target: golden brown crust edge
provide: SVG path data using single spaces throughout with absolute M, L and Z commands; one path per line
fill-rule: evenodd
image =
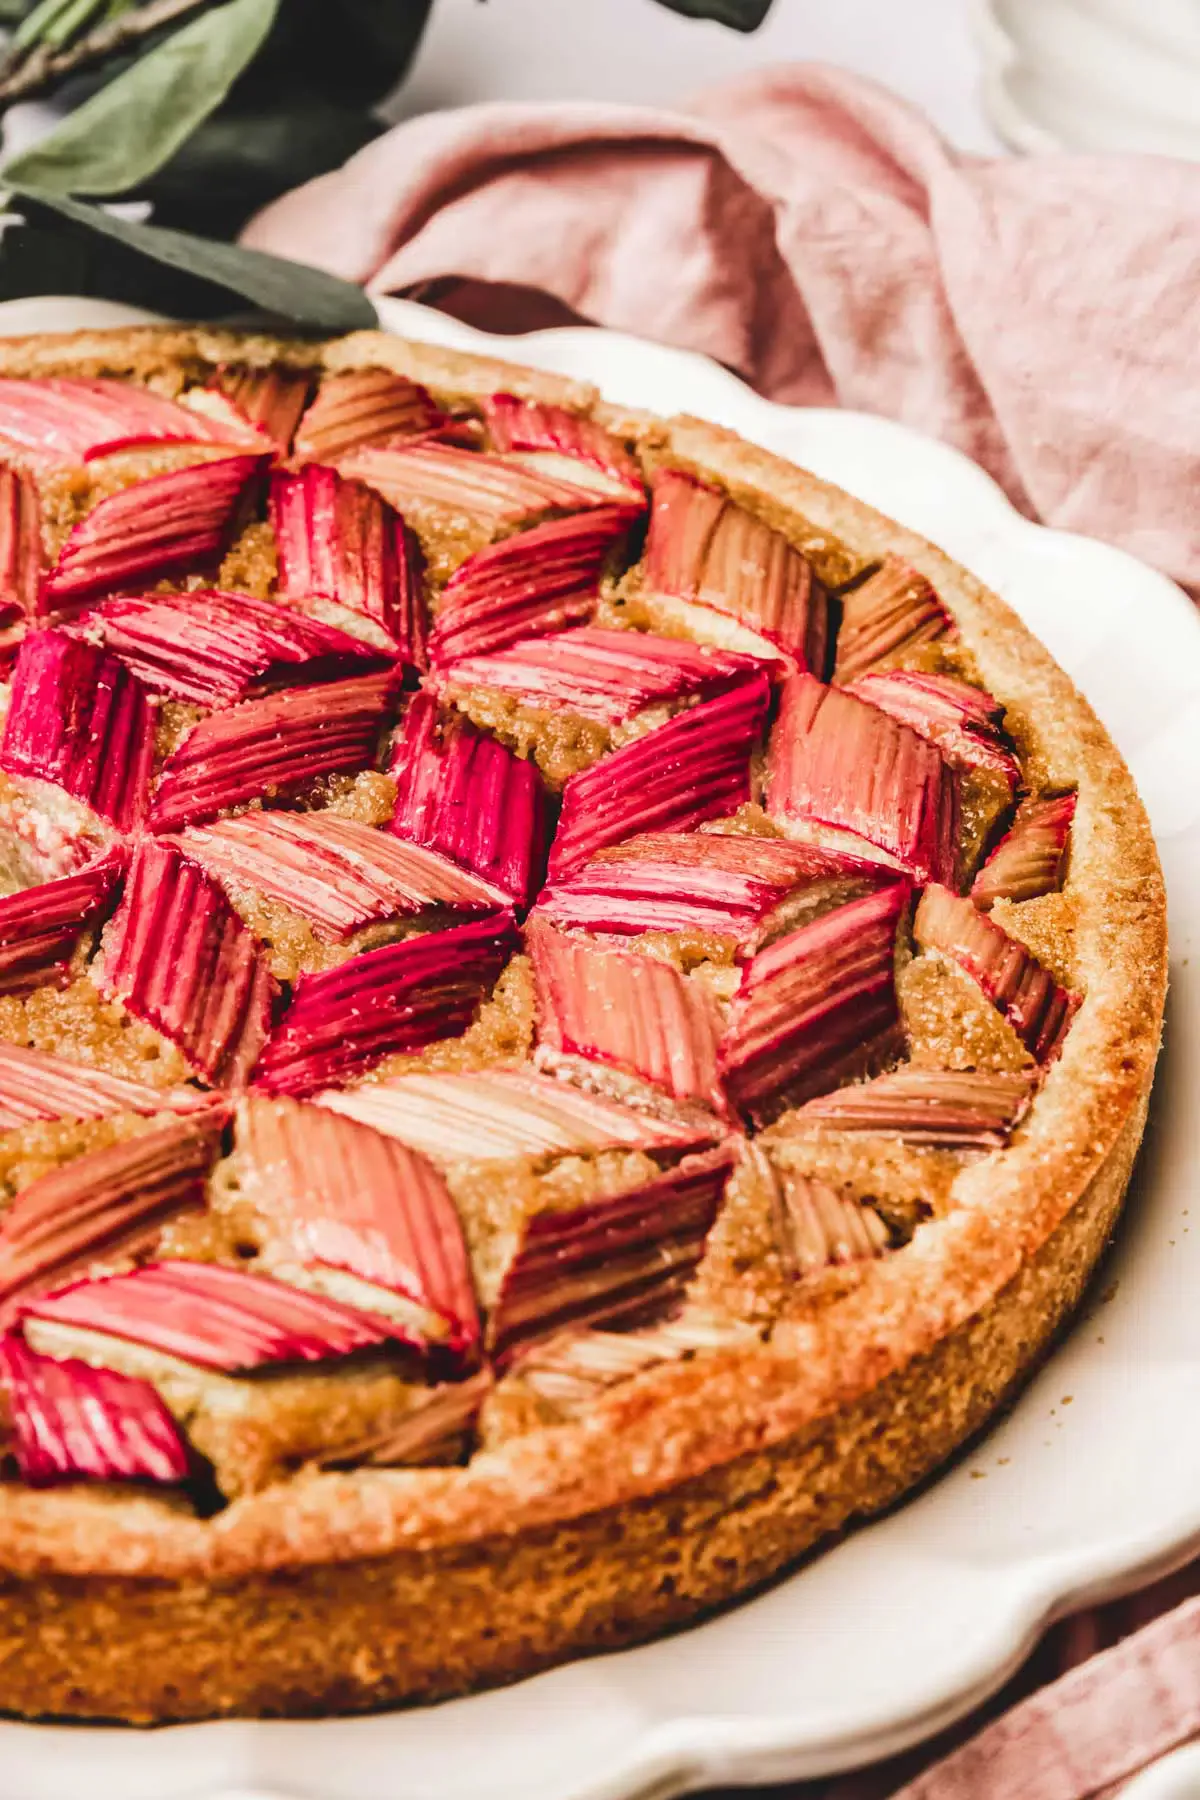
M 1052 779 L 1081 788 L 1072 877 L 1098 901 L 1081 909 L 1075 950 L 1088 996 L 1022 1141 L 995 1167 L 960 1185 L 956 1213 L 881 1264 L 827 1317 L 793 1328 L 786 1345 L 662 1371 L 610 1396 L 588 1429 L 569 1427 L 477 1457 L 467 1471 L 333 1475 L 253 1497 L 205 1524 L 158 1501 L 67 1491 L 0 1495 L 0 1642 L 6 1654 L 0 1705 L 22 1712 L 139 1718 L 344 1709 L 432 1695 L 515 1676 L 581 1649 L 644 1637 L 762 1581 L 833 1529 L 896 1498 L 977 1429 L 1073 1306 L 1116 1216 L 1143 1122 L 1161 1023 L 1166 971 L 1165 904 L 1151 832 L 1124 763 L 1070 682 L 1003 604 L 941 552 L 819 479 L 704 423 L 635 421 L 669 460 L 702 469 L 819 554 L 821 533 L 841 535 L 867 558 L 892 548 L 929 574 L 963 623 L 984 679 L 1034 718 L 1037 752 Z M 483 394 L 500 385 L 607 413 L 587 386 L 370 333 L 325 348 L 305 345 L 295 353 L 342 366 L 386 361 L 447 394 Z M 142 330 L 0 346 L 0 374 L 95 368 L 132 373 L 167 358 L 247 355 L 246 341 L 210 331 Z M 256 358 L 277 354 L 274 339 L 251 340 Z

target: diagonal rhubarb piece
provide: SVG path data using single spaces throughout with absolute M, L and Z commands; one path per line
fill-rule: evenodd
M 43 613 L 72 612 L 88 601 L 126 589 L 149 586 L 167 576 L 195 570 L 218 560 L 230 539 L 242 499 L 266 461 L 262 454 L 248 454 L 200 463 L 138 481 L 102 499 L 70 532 L 54 566 L 43 580 L 40 603 Z
M 483 548 L 458 565 L 442 592 L 437 616 L 430 638 L 430 658 L 435 667 L 491 653 L 530 637 L 547 635 L 591 620 L 597 605 L 604 566 L 628 529 L 628 514 L 618 507 L 602 506 L 585 513 L 548 521 Z
M 311 688 L 274 694 L 237 705 L 202 719 L 166 761 L 149 811 L 150 830 L 164 833 L 209 819 L 221 812 L 259 799 L 268 803 L 293 793 L 324 776 L 374 767 L 380 735 L 393 698 L 395 671 L 389 671 Z
M 121 902 L 105 934 L 96 977 L 102 993 L 120 999 L 132 1015 L 147 1022 L 179 1047 L 193 1072 L 211 1085 L 241 1086 L 269 1033 L 276 986 L 252 936 L 216 882 L 173 845 L 144 838 L 135 851 Z
M 407 1301 L 416 1343 L 441 1343 L 456 1353 L 467 1353 L 478 1344 L 479 1326 L 471 1269 L 457 1209 L 442 1176 L 432 1162 L 395 1139 L 331 1111 L 285 1099 L 251 1099 L 240 1107 L 236 1134 L 240 1189 L 303 1265 L 315 1264 L 341 1271 Z
M 524 466 L 515 460 L 444 443 L 421 440 L 413 443 L 361 448 L 339 459 L 338 466 L 344 476 L 366 482 L 402 513 L 429 509 L 476 522 L 492 535 L 556 513 L 577 511 L 604 503 L 604 497 L 582 482 L 569 482 Z
M 0 995 L 24 995 L 43 985 L 64 986 L 71 978 L 71 967 L 82 932 L 98 922 L 111 899 L 124 867 L 124 854 L 113 851 L 78 873 L 0 898 Z
M 498 453 L 514 455 L 527 466 L 544 473 L 594 487 L 600 495 L 619 498 L 641 510 L 645 503 L 645 487 L 638 464 L 623 442 L 596 422 L 557 406 L 522 400 L 510 393 L 496 392 L 482 404 L 491 449 Z
M 560 1410 L 571 1414 L 590 1405 L 604 1392 L 647 1371 L 719 1351 L 743 1349 L 761 1341 L 760 1331 L 745 1321 L 725 1318 L 690 1307 L 681 1314 L 640 1330 L 617 1332 L 589 1328 L 569 1329 L 536 1343 L 514 1361 L 513 1371 L 525 1387 Z
M 306 408 L 313 384 L 311 371 L 275 365 L 263 368 L 240 364 L 226 364 L 217 369 L 205 387 L 190 390 L 184 404 L 218 425 L 240 434 L 241 440 L 265 438 L 278 454 L 287 456 L 298 424 Z
M 1018 902 L 1061 890 L 1064 882 L 1077 795 L 1073 792 L 1023 800 L 1018 808 L 1009 831 L 996 846 L 976 876 L 970 895 L 976 906 L 987 912 L 999 898 Z
M 144 819 L 154 754 L 155 713 L 143 687 L 114 656 L 93 645 L 49 629 L 28 637 L 17 654 L 0 752 L 0 769 L 12 776 L 51 783 L 119 831 L 130 831 Z
M 951 767 L 986 768 L 1000 775 L 1014 793 L 1021 776 L 1020 766 L 1002 731 L 1003 707 L 990 693 L 958 679 L 908 670 L 896 670 L 885 673 L 869 674 L 850 684 L 848 691 L 888 713 L 937 746 Z
M 177 402 L 135 383 L 111 379 L 54 377 L 43 379 L 0 379 L 0 441 L 25 454 L 38 468 L 77 464 L 139 445 L 164 444 L 245 445 L 248 434 L 244 427 L 204 417 Z
M 495 1378 L 490 1368 L 485 1366 L 463 1381 L 442 1383 L 430 1389 L 420 1403 L 397 1425 L 383 1434 L 336 1447 L 317 1458 L 320 1467 L 370 1467 L 428 1466 L 462 1461 L 466 1441 L 473 1432 L 481 1407 L 494 1388 Z
M 316 395 L 304 414 L 295 439 L 295 455 L 317 462 L 332 462 L 353 450 L 437 431 L 446 426 L 447 418 L 425 389 L 408 378 L 381 368 L 337 372 L 323 376 Z
M 37 490 L 29 477 L 11 468 L 0 467 L 0 629 L 6 629 L 22 619 L 32 618 L 37 612 L 42 552 L 40 505 Z
M 920 880 L 953 880 L 958 807 L 955 779 L 939 749 L 910 728 L 864 700 L 799 673 L 785 684 L 779 717 L 770 740 L 767 779 L 767 810 L 786 830 L 829 828 L 852 835 L 853 847 L 868 856 L 872 845 L 894 866 L 905 869 Z
M 361 483 L 344 479 L 332 468 L 311 465 L 296 473 L 276 472 L 270 486 L 270 516 L 277 543 L 279 593 L 295 605 L 310 611 L 324 608 L 335 613 L 339 623 L 366 622 L 372 629 L 372 641 L 394 648 L 409 667 L 424 667 L 425 616 L 421 556 L 414 536 L 384 499 Z
M 495 653 L 462 657 L 440 674 L 441 685 L 458 691 L 483 688 L 514 696 L 522 705 L 535 710 L 562 710 L 609 725 L 623 723 L 648 707 L 667 703 L 709 698 L 753 677 L 759 667 L 755 660 L 738 653 L 640 632 L 581 626 L 549 636 L 526 639 Z
M 573 1324 L 647 1323 L 679 1301 L 700 1261 L 734 1164 L 733 1150 L 724 1146 L 684 1159 L 678 1167 L 640 1187 L 571 1210 L 538 1212 L 526 1221 L 522 1240 L 505 1274 L 489 1323 L 489 1347 L 501 1364 L 519 1348 Z
M 751 797 L 749 764 L 765 725 L 771 687 L 765 673 L 740 682 L 727 693 L 684 712 L 571 777 L 564 787 L 560 818 L 549 861 L 550 880 L 557 883 L 609 845 L 645 832 L 684 832 L 709 819 L 731 815 Z
M 756 1121 L 770 1117 L 785 1102 L 794 1104 L 835 1087 L 848 1074 L 892 1051 L 898 1042 L 899 1023 L 894 976 L 896 935 L 909 900 L 909 884 L 901 879 L 865 897 L 842 906 L 777 940 L 746 965 L 720 1048 L 720 1069 L 725 1089 L 736 1106 Z
M 314 685 L 379 668 L 381 657 L 357 638 L 282 606 L 245 594 L 203 590 L 184 594 L 117 597 L 84 614 L 72 631 L 100 640 L 149 690 L 208 708 L 224 706 L 282 688 Z
M 475 922 L 387 945 L 354 957 L 332 969 L 300 977 L 291 1004 L 267 1044 L 256 1071 L 255 1085 L 266 1092 L 301 1097 L 359 1074 L 389 1055 L 413 1053 L 440 1039 L 462 1036 L 520 942 L 511 912 L 497 912 Z
M 300 814 L 252 811 L 186 830 L 179 840 L 182 850 L 234 893 L 249 889 L 291 908 L 307 920 L 324 940 L 337 943 L 370 923 L 413 916 L 433 908 L 466 912 L 492 911 L 509 903 L 503 890 L 467 873 L 436 852 L 404 841 L 382 831 L 328 812 Z
M 527 906 L 542 875 L 548 834 L 545 793 L 537 768 L 454 713 L 442 718 L 433 695 L 419 691 L 410 702 L 394 745 L 388 771 L 396 785 L 396 803 L 389 829 L 396 836 L 439 853 L 502 891 L 517 906 Z
M 595 933 L 639 934 L 653 932 L 710 935 L 732 939 L 739 950 L 756 947 L 795 914 L 826 910 L 887 878 L 878 866 L 850 855 L 784 839 L 700 831 L 674 834 L 648 833 L 604 849 L 574 873 L 542 890 L 533 917 Z
M 321 1361 L 384 1345 L 398 1336 L 393 1322 L 319 1294 L 233 1267 L 190 1261 L 161 1261 L 125 1273 L 79 1283 L 32 1301 L 23 1310 L 27 1318 L 137 1344 L 206 1368 L 232 1373 L 280 1363 Z
M 191 1457 L 172 1416 L 150 1382 L 92 1366 L 80 1359 L 58 1359 L 33 1351 L 19 1336 L 10 1333 L 0 1339 L 0 1380 L 7 1395 L 13 1435 L 12 1447 L 22 1479 L 34 1487 L 82 1477 L 105 1481 L 144 1480 L 162 1484 L 183 1483 L 191 1473 Z
M 707 990 L 671 965 L 649 956 L 603 947 L 540 924 L 526 930 L 526 947 L 532 958 L 537 1002 L 539 1046 L 553 1052 L 607 1064 L 639 1076 L 679 1100 L 697 1100 L 719 1110 L 723 1105 L 716 1074 L 717 1045 L 721 1026 L 716 1004 Z
M 1008 935 L 990 916 L 981 912 L 970 898 L 960 897 L 939 884 L 926 887 L 914 920 L 913 935 L 921 947 L 939 952 L 964 970 L 1008 1021 L 1038 1064 L 1046 1064 L 1056 1058 L 1081 997 L 1061 987 L 1026 947 Z
M 802 1276 L 830 1267 L 882 1257 L 892 1245 L 892 1233 L 875 1208 L 848 1189 L 840 1189 L 822 1180 L 794 1172 L 784 1173 L 777 1187 L 778 1233 L 786 1260 L 795 1275 Z
M 842 618 L 838 635 L 834 680 L 846 684 L 873 670 L 888 667 L 922 645 L 957 636 L 957 627 L 925 576 L 890 554 L 875 573 L 842 597 Z
M 218 1149 L 225 1113 L 211 1106 L 203 1116 L 178 1119 L 157 1130 L 94 1150 L 38 1178 L 20 1191 L 0 1222 L 0 1294 L 6 1301 L 63 1280 L 71 1271 L 102 1257 L 144 1246 L 172 1217 L 205 1206 L 207 1178 Z
M 622 1149 L 684 1153 L 711 1141 L 716 1126 L 697 1112 L 673 1114 L 642 1111 L 620 1101 L 587 1093 L 561 1080 L 528 1068 L 402 1075 L 383 1082 L 327 1091 L 316 1096 L 319 1104 L 396 1138 L 444 1166 L 463 1160 L 508 1161 L 518 1158 L 538 1159 Z
M 638 597 L 649 606 L 654 623 L 666 621 L 704 639 L 761 656 L 783 655 L 794 667 L 825 675 L 830 637 L 829 597 L 808 561 L 784 536 L 722 494 L 675 470 L 662 470 L 654 477 L 652 511 Z
M 1032 1083 L 1028 1074 L 905 1067 L 866 1082 L 850 1085 L 807 1103 L 794 1114 L 795 1124 L 811 1123 L 839 1132 L 894 1136 L 909 1144 L 959 1149 L 990 1149 L 1003 1147 L 1031 1101 Z
M 0 1042 L 0 1130 L 15 1129 L 36 1121 L 97 1118 L 123 1112 L 149 1115 L 161 1112 L 183 1113 L 211 1110 L 213 1097 L 189 1086 L 164 1089 L 107 1073 L 89 1065 L 76 1063 L 36 1049 Z

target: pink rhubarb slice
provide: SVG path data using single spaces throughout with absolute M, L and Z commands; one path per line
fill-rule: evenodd
M 1007 783 L 1011 792 L 1015 792 L 1022 771 L 1003 733 L 1003 707 L 990 693 L 958 679 L 908 670 L 896 670 L 885 673 L 869 674 L 852 683 L 848 691 L 888 713 L 939 747 L 947 762 L 953 767 L 990 769 Z
M 784 1103 L 796 1103 L 835 1087 L 845 1075 L 897 1048 L 900 1032 L 894 977 L 896 936 L 909 899 L 909 884 L 902 880 L 838 908 L 776 941 L 746 965 L 720 1048 L 720 1069 L 725 1089 L 738 1108 L 756 1120 L 768 1118 Z
M 47 629 L 27 638 L 17 654 L 0 752 L 0 769 L 12 776 L 51 783 L 122 833 L 136 827 L 144 819 L 154 755 L 155 715 L 144 688 L 116 657 L 93 645 Z
M 838 688 L 826 686 L 809 674 L 799 674 L 787 681 L 768 756 L 767 809 L 786 829 L 829 828 L 851 835 L 853 846 L 869 856 L 872 845 L 891 862 L 922 880 L 953 880 L 958 809 L 955 778 L 938 747 L 878 708 Z
M 104 498 L 70 531 L 54 566 L 43 580 L 40 604 L 43 613 L 72 612 L 88 601 L 131 588 L 147 587 L 168 576 L 214 564 L 228 545 L 242 498 L 264 465 L 262 454 L 248 454 L 200 463 L 141 480 Z
M 258 368 L 242 364 L 224 364 L 216 371 L 204 388 L 190 391 L 186 404 L 218 425 L 225 425 L 244 440 L 262 437 L 281 455 L 287 455 L 300 419 L 305 410 L 312 387 L 312 376 L 308 370 L 287 368 L 281 365 Z
M 161 1089 L 31 1048 L 0 1042 L 0 1130 L 16 1129 L 42 1120 L 98 1118 L 125 1111 L 149 1116 L 161 1111 L 175 1113 L 205 1111 L 212 1107 L 212 1096 L 191 1087 Z
M 98 922 L 113 895 L 124 866 L 124 855 L 113 851 L 78 873 L 0 898 L 0 995 L 24 995 L 43 985 L 64 986 L 71 978 L 71 967 L 82 933 Z
M 305 412 L 295 438 L 295 455 L 317 462 L 331 462 L 353 450 L 440 430 L 446 423 L 446 417 L 424 388 L 403 375 L 380 369 L 342 371 L 323 376 L 316 395 Z
M 639 589 L 659 611 L 696 634 L 762 655 L 781 654 L 796 667 L 825 675 L 830 637 L 830 600 L 807 559 L 782 535 L 724 495 L 675 470 L 663 470 L 654 477 L 651 519 Z
M 1062 987 L 1025 946 L 1009 936 L 990 916 L 980 911 L 969 898 L 960 897 L 944 887 L 933 884 L 924 891 L 912 929 L 918 945 L 939 952 L 964 970 L 1009 1022 L 1034 1059 L 1041 1065 L 1056 1059 L 1081 998 Z
M 443 1177 L 431 1161 L 395 1139 L 331 1111 L 285 1099 L 254 1099 L 241 1107 L 237 1127 L 241 1188 L 260 1215 L 265 1216 L 300 1263 L 337 1270 L 407 1301 L 416 1345 L 441 1343 L 456 1353 L 467 1353 L 478 1343 L 479 1327 L 471 1270 L 457 1210 Z
M 280 1363 L 322 1361 L 381 1346 L 397 1336 L 394 1322 L 322 1295 L 233 1267 L 189 1261 L 161 1261 L 126 1273 L 79 1283 L 28 1303 L 24 1314 L 31 1319 L 137 1344 L 206 1368 L 233 1373 Z
M 956 1071 L 911 1066 L 845 1087 L 809 1102 L 795 1113 L 796 1124 L 812 1123 L 838 1132 L 893 1136 L 909 1144 L 959 1149 L 990 1149 L 1003 1147 L 1031 1101 L 1032 1083 L 1027 1074 L 980 1071 Z
M 599 507 L 589 512 L 551 520 L 481 549 L 458 566 L 443 590 L 430 640 L 430 658 L 440 668 L 460 659 L 489 655 L 521 640 L 548 635 L 591 620 L 599 600 L 600 582 L 606 563 L 628 528 L 628 515 L 617 507 Z
M 207 1178 L 218 1149 L 224 1114 L 211 1107 L 206 1114 L 172 1121 L 162 1128 L 91 1151 L 37 1178 L 18 1193 L 0 1223 L 0 1296 L 6 1301 L 62 1280 L 76 1267 L 147 1244 L 170 1218 L 205 1205 Z
M 258 800 L 270 802 L 296 792 L 321 778 L 338 773 L 352 773 L 374 766 L 378 743 L 394 693 L 395 673 L 389 669 L 381 673 L 268 696 L 236 705 L 202 719 L 165 763 L 150 809 L 149 829 L 163 833 L 210 819 L 219 813 Z
M 608 846 L 646 832 L 685 832 L 708 820 L 730 815 L 751 798 L 750 765 L 766 721 L 771 688 L 766 674 L 758 674 L 715 699 L 685 711 L 570 778 L 564 788 L 559 823 L 549 859 L 550 880 L 556 884 Z
M 460 714 L 441 715 L 434 696 L 420 691 L 411 699 L 395 742 L 388 771 L 396 785 L 396 803 L 389 830 L 398 837 L 436 852 L 500 890 L 519 906 L 527 906 L 543 871 L 548 831 L 544 790 L 536 766 L 468 723 Z
M 468 1028 L 520 941 L 511 912 L 498 912 L 460 926 L 387 945 L 352 958 L 337 967 L 299 978 L 291 1003 L 264 1050 L 256 1074 L 256 1085 L 267 1092 L 302 1097 L 361 1073 L 388 1055 L 414 1052 L 437 1040 L 460 1036 Z
M 570 1324 L 643 1324 L 678 1303 L 701 1258 L 735 1160 L 731 1148 L 720 1148 L 684 1159 L 676 1168 L 638 1188 L 570 1210 L 539 1212 L 527 1220 L 520 1244 L 504 1276 L 489 1325 L 489 1343 L 495 1357 L 503 1363 L 517 1350 Z
M 322 1452 L 318 1460 L 320 1466 L 334 1468 L 360 1466 L 378 1467 L 423 1466 L 460 1462 L 483 1403 L 494 1389 L 494 1375 L 488 1366 L 460 1381 L 444 1382 L 429 1389 L 428 1393 L 400 1423 L 385 1433 Z
M 503 890 L 465 872 L 436 852 L 403 841 L 381 830 L 326 812 L 299 814 L 252 811 L 189 829 L 179 838 L 181 848 L 232 892 L 252 890 L 285 905 L 306 919 L 321 938 L 337 943 L 367 925 L 438 909 L 467 912 L 492 911 L 508 903 Z
M 205 417 L 171 399 L 136 384 L 115 379 L 54 377 L 42 379 L 0 379 L 0 441 L 26 454 L 39 467 L 77 464 L 133 447 L 157 444 L 245 445 L 248 434 L 244 427 Z
M 122 900 L 107 930 L 96 974 L 102 993 L 121 1000 L 132 1015 L 146 1022 L 179 1047 L 193 1073 L 212 1085 L 240 1086 L 267 1038 L 276 987 L 256 942 L 215 880 L 174 845 L 144 838 L 135 850 Z
M 402 512 L 430 507 L 444 513 L 474 521 L 492 534 L 517 527 L 552 513 L 571 512 L 605 503 L 604 497 L 582 482 L 569 482 L 527 467 L 512 459 L 426 439 L 409 443 L 361 448 L 339 459 L 338 466 L 344 477 L 364 481 Z
M 370 624 L 375 640 L 392 647 L 409 667 L 425 666 L 425 605 L 422 587 L 422 562 L 416 539 L 386 501 L 362 483 L 343 479 L 333 468 L 311 465 L 296 473 L 277 472 L 270 483 L 270 515 L 277 543 L 279 594 L 306 611 L 326 606 Z
M 647 1371 L 715 1352 L 745 1349 L 761 1341 L 761 1333 L 745 1321 L 723 1318 L 689 1306 L 679 1315 L 642 1329 L 621 1332 L 589 1328 L 570 1328 L 535 1343 L 514 1361 L 513 1372 L 527 1388 L 568 1415 L 589 1407 L 605 1392 Z
M 497 652 L 463 657 L 441 672 L 441 685 L 460 691 L 480 687 L 512 696 L 521 704 L 533 710 L 563 710 L 608 725 L 620 724 L 651 706 L 685 700 L 706 699 L 753 678 L 760 665 L 754 659 L 738 653 L 640 632 L 581 626 L 546 637 L 528 638 Z
M 532 958 L 537 1002 L 539 1046 L 544 1050 L 606 1064 L 641 1077 L 678 1100 L 696 1100 L 718 1109 L 723 1105 L 715 1071 L 721 1024 L 716 1004 L 709 991 L 671 965 L 652 957 L 598 945 L 582 937 L 571 936 L 543 923 L 526 931 L 526 947 Z
M 731 938 L 740 950 L 754 947 L 790 897 L 802 897 L 811 907 L 853 897 L 863 887 L 885 878 L 878 866 L 846 854 L 788 840 L 747 834 L 698 831 L 689 833 L 647 833 L 601 851 L 576 872 L 546 887 L 538 899 L 535 917 L 591 932 L 635 935 L 648 932 Z
M 183 594 L 116 597 L 85 614 L 72 630 L 98 640 L 152 691 L 208 708 L 222 707 L 285 687 L 308 686 L 355 675 L 379 666 L 380 657 L 360 640 L 288 608 L 245 594 L 202 590 Z
M 842 618 L 838 635 L 834 680 L 846 684 L 873 670 L 888 667 L 924 645 L 957 636 L 956 625 L 926 578 L 899 559 L 888 555 L 880 567 L 860 585 L 842 597 Z
M 39 498 L 36 488 L 29 477 L 11 468 L 0 467 L 0 630 L 7 630 L 20 620 L 33 617 L 37 610 L 42 551 Z
M 389 1134 L 444 1166 L 460 1161 L 508 1161 L 518 1158 L 542 1159 L 614 1149 L 635 1149 L 674 1154 L 697 1149 L 714 1137 L 715 1123 L 696 1112 L 649 1112 L 610 1098 L 593 1095 L 552 1076 L 526 1068 L 412 1074 L 345 1089 L 333 1089 L 316 1096 L 321 1105 Z
M 1073 792 L 1023 800 L 1018 808 L 1010 828 L 994 849 L 972 882 L 971 897 L 977 907 L 987 912 L 999 898 L 1019 902 L 1061 890 L 1064 883 L 1077 795 Z
M 496 392 L 483 405 L 490 447 L 498 453 L 516 455 L 525 465 L 550 475 L 595 487 L 602 495 L 618 497 L 639 508 L 645 504 L 644 484 L 638 464 L 623 442 L 596 422 L 557 406 L 523 400 L 509 392 Z
M 15 1458 L 22 1479 L 33 1487 L 83 1478 L 105 1481 L 141 1480 L 164 1484 L 183 1483 L 192 1471 L 188 1449 L 170 1413 L 150 1382 L 91 1366 L 78 1358 L 58 1359 L 33 1351 L 19 1336 L 10 1333 L 0 1339 L 0 1378 L 8 1398 Z
M 790 1171 L 782 1177 L 778 1191 L 779 1234 L 786 1260 L 797 1276 L 812 1274 L 824 1268 L 878 1258 L 892 1246 L 891 1232 L 875 1208 L 849 1191 L 812 1177 Z

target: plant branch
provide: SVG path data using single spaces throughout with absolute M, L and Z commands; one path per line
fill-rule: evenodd
M 11 71 L 0 74 L 0 104 L 31 98 L 52 88 L 66 77 L 104 60 L 148 36 L 165 25 L 207 4 L 210 0 L 149 0 L 143 4 L 88 32 L 70 47 L 59 50 L 42 42 L 32 48 Z

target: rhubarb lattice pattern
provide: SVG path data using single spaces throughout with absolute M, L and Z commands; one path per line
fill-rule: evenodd
M 780 1322 L 834 1301 L 874 1258 L 900 1255 L 948 1211 L 962 1169 L 1006 1152 L 1083 1003 L 1069 980 L 1070 842 L 1077 796 L 1048 788 L 1020 752 L 1020 724 L 983 686 L 950 610 L 921 573 L 894 558 L 808 554 L 759 509 L 588 416 L 502 392 L 468 403 L 381 368 L 328 374 L 297 362 L 155 372 L 153 384 L 104 375 L 0 381 L 0 651 L 7 680 L 0 750 L 0 1378 L 2 1471 L 10 1480 L 154 1482 L 205 1510 L 308 1470 L 466 1463 L 479 1447 L 567 1425 L 610 1389 L 772 1334 Z

